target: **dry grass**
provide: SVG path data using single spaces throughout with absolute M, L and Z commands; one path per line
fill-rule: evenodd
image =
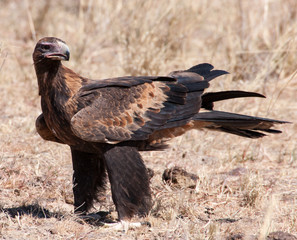
M 0 238 L 13 239 L 223 239 L 233 233 L 243 233 L 247 239 L 264 239 L 269 232 L 278 230 L 297 234 L 297 81 L 296 73 L 297 65 L 297 4 L 295 0 L 243 0 L 181 1 L 127 0 L 36 1 L 0 0 L 0 150 L 0 207 L 5 210 L 0 213 Z M 71 160 L 67 146 L 42 141 L 34 129 L 34 121 L 40 110 L 37 85 L 31 57 L 36 40 L 44 36 L 56 36 L 65 40 L 71 48 L 71 61 L 66 64 L 83 75 L 99 79 L 114 76 L 164 74 L 176 69 L 183 69 L 202 62 L 210 62 L 220 69 L 228 70 L 233 74 L 213 81 L 210 90 L 240 89 L 260 92 L 266 94 L 267 100 L 252 99 L 229 101 L 218 104 L 216 108 L 292 121 L 290 125 L 281 126 L 282 134 L 258 140 L 250 140 L 213 132 L 191 132 L 171 142 L 172 148 L 165 152 L 143 154 L 147 166 L 156 170 L 152 182 L 155 204 L 150 216 L 145 219 L 153 224 L 151 228 L 143 227 L 138 230 L 132 230 L 125 234 L 78 222 L 72 212 Z M 176 165 L 200 176 L 195 190 L 173 190 L 162 183 L 161 176 L 164 168 Z M 102 206 L 96 205 L 97 209 L 106 210 L 114 209 L 109 191 Z M 22 216 L 18 207 L 28 206 Z M 237 175 L 231 170 L 242 168 Z

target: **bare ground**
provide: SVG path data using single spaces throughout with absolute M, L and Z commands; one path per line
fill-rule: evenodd
M 297 235 L 297 79 L 296 75 L 297 63 L 297 4 L 295 0 L 185 1 L 172 0 L 168 1 L 115 0 L 107 1 L 36 1 L 0 0 L 0 180 L 0 238 L 5 239 L 224 239 L 231 235 L 239 234 L 245 239 L 265 239 L 269 232 L 282 231 Z M 173 70 L 186 68 L 201 62 L 209 62 L 219 69 L 227 70 L 233 74 L 212 81 L 210 90 L 239 89 L 264 93 L 268 99 L 250 99 L 223 102 L 216 105 L 218 109 L 291 121 L 292 124 L 278 126 L 284 133 L 257 140 L 251 140 L 220 133 L 203 131 L 190 132 L 172 141 L 171 148 L 163 152 L 152 152 L 143 154 L 146 165 L 154 170 L 155 174 L 151 181 L 155 205 L 146 220 L 153 226 L 128 231 L 126 234 L 81 221 L 73 215 L 71 178 L 72 170 L 69 147 L 44 141 L 36 134 L 34 123 L 37 116 L 41 112 L 36 80 L 31 55 L 36 41 L 43 36 L 56 36 L 66 41 L 71 49 L 71 61 L 66 64 L 84 76 L 101 79 L 112 76 L 166 74 Z M 178 166 L 199 176 L 195 189 L 172 189 L 161 181 L 164 168 Z M 109 189 L 101 205 L 96 205 L 93 211 L 115 211 Z

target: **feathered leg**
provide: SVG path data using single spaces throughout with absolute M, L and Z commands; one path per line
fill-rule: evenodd
M 75 213 L 84 214 L 92 207 L 93 201 L 97 199 L 99 193 L 105 190 L 106 176 L 106 172 L 104 162 L 97 154 L 82 152 L 75 149 L 71 147 L 72 159 L 74 172 L 73 175 L 73 185 L 74 201 Z
M 116 145 L 107 150 L 104 155 L 107 170 L 112 192 L 112 197 L 116 207 L 118 214 L 120 220 L 130 219 L 136 214 L 140 216 L 146 216 L 150 210 L 152 205 L 150 188 L 149 187 L 149 179 L 147 171 L 140 154 L 135 147 Z

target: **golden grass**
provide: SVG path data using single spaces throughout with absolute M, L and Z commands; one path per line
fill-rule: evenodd
M 255 237 L 263 240 L 271 231 L 285 231 L 297 235 L 297 93 L 297 72 L 297 4 L 295 0 L 205 1 L 153 0 L 127 0 L 36 1 L 1 0 L 0 5 L 0 150 L 0 207 L 5 210 L 0 213 L 0 238 L 13 239 L 214 239 L 223 239 L 231 234 L 242 233 L 248 239 Z M 152 227 L 131 230 L 126 234 L 78 222 L 72 212 L 71 160 L 67 146 L 42 141 L 35 131 L 34 122 L 41 110 L 31 55 L 36 41 L 43 36 L 56 36 L 66 41 L 71 49 L 71 61 L 66 64 L 84 76 L 100 79 L 113 76 L 166 74 L 172 70 L 183 69 L 202 62 L 210 62 L 218 69 L 225 69 L 233 74 L 212 81 L 210 90 L 239 89 L 264 93 L 268 99 L 247 99 L 218 103 L 216 108 L 225 110 L 292 121 L 293 124 L 280 126 L 284 133 L 259 140 L 253 140 L 212 132 L 190 132 L 172 141 L 170 150 L 143 154 L 147 166 L 155 170 L 152 185 L 155 203 L 151 213 L 146 220 L 152 223 Z M 162 183 L 161 177 L 165 168 L 174 164 L 200 176 L 195 190 L 173 190 Z M 7 213 L 19 207 L 32 205 L 36 212 L 13 217 Z M 109 190 L 106 192 L 106 200 L 101 206 L 96 204 L 97 210 L 109 210 L 114 208 Z M 238 175 L 231 173 L 236 168 L 245 169 Z

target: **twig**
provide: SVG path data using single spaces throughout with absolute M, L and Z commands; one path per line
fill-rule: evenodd
M 28 0 L 25 0 L 26 10 L 29 24 L 32 37 L 32 38 L 34 41 L 35 43 L 36 39 L 36 33 L 34 24 L 31 12 L 29 8 Z

